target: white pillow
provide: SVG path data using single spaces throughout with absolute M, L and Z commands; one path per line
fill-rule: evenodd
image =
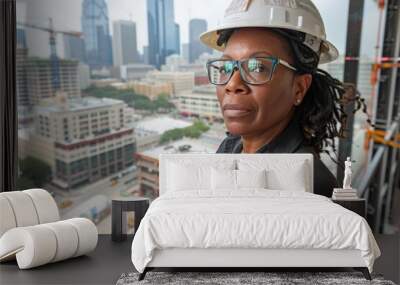
M 214 190 L 221 190 L 221 189 L 230 191 L 235 190 L 236 190 L 236 170 L 230 169 L 218 169 L 212 166 L 211 171 L 211 189 Z
M 283 169 L 267 169 L 267 182 L 268 180 L 267 186 L 269 189 L 280 190 L 301 191 L 306 192 L 308 188 L 307 186 L 308 184 L 307 174 L 305 162 L 298 163 L 292 164 L 292 167 Z
M 204 166 L 188 166 L 174 163 L 170 163 L 168 171 L 169 175 L 167 178 L 167 186 L 168 191 L 181 191 L 199 189 L 210 189 L 210 180 L 209 175 L 210 167 Z
M 266 170 L 264 169 L 262 170 L 236 170 L 236 174 L 237 188 L 267 188 L 267 183 Z
M 207 191 L 211 191 L 211 167 L 218 169 L 235 169 L 236 161 L 231 159 L 201 160 L 197 160 L 195 159 L 191 160 L 187 158 L 178 158 L 172 160 L 166 161 L 166 191 L 181 191 L 190 190 Z
M 267 189 L 301 191 L 307 191 L 311 189 L 309 176 L 311 171 L 308 160 L 296 161 L 286 159 L 272 160 L 254 159 L 250 160 L 242 159 L 238 159 L 238 168 L 241 170 L 256 170 L 265 169 L 266 173 Z
M 229 191 L 238 190 L 242 188 L 266 188 L 266 170 L 239 170 L 221 169 L 217 169 L 213 167 L 211 170 L 211 186 L 212 190 L 227 190 Z

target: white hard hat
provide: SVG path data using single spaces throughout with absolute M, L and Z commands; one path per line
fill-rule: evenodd
M 225 47 L 217 45 L 218 36 L 218 32 L 222 30 L 249 27 L 257 27 L 278 28 L 301 32 L 306 34 L 302 43 L 320 55 L 320 64 L 331 62 L 338 58 L 338 51 L 334 45 L 326 40 L 326 35 L 323 21 L 319 12 L 311 0 L 233 0 L 230 5 L 226 10 L 222 23 L 215 28 L 200 35 L 200 40 L 208 46 L 219 51 L 223 51 Z

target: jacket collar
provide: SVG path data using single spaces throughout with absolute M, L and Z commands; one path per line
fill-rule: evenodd
M 285 129 L 268 143 L 260 147 L 255 153 L 292 153 L 296 152 L 299 147 L 304 143 L 304 137 L 301 126 L 299 122 L 298 116 L 297 111 Z M 232 153 L 242 153 L 243 144 L 240 136 L 237 136 L 241 139 L 238 139 L 232 149 Z M 232 136 L 229 132 L 225 132 L 228 136 Z

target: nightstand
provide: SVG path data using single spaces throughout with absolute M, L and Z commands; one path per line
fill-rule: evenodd
M 345 200 L 341 200 L 331 199 L 333 202 L 338 204 L 345 208 L 350 210 L 356 213 L 365 218 L 367 213 L 366 210 L 366 200 L 364 199 Z
M 135 222 L 134 229 L 136 233 L 140 223 L 146 212 L 149 206 L 150 202 L 150 198 L 140 197 L 131 197 L 127 198 L 120 198 L 112 200 L 112 240 L 117 242 L 123 241 L 127 239 L 127 223 L 126 212 L 132 211 L 135 212 Z

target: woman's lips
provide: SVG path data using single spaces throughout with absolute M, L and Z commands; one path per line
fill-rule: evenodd
M 246 116 L 251 112 L 250 110 L 240 109 L 225 109 L 224 111 L 224 115 L 227 117 L 241 117 Z

